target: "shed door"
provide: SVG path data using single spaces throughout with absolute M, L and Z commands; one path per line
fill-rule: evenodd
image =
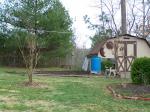
M 131 70 L 131 65 L 136 57 L 137 57 L 137 46 L 136 41 L 117 41 L 116 46 L 116 50 L 115 54 L 117 62 L 117 71 L 120 72 L 130 72 Z

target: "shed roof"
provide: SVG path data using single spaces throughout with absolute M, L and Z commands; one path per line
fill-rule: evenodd
M 97 43 L 90 51 L 88 55 L 88 56 L 93 55 L 97 55 L 100 50 L 101 49 L 105 42 L 104 40 L 103 42 Z
M 114 39 L 118 37 L 111 37 L 113 38 L 108 38 L 101 42 L 96 44 L 91 50 L 87 56 L 96 55 L 98 54 L 100 50 L 107 40 Z M 135 38 L 140 39 L 146 42 L 150 49 L 150 44 L 146 39 L 135 36 L 129 34 L 125 34 L 123 35 L 119 35 L 119 37 L 126 36 L 132 37 Z

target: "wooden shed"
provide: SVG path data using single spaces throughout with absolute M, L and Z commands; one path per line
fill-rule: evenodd
M 115 59 L 116 61 L 116 69 L 119 74 L 123 77 L 127 77 L 123 75 L 129 74 L 131 70 L 131 66 L 135 58 L 144 57 L 150 57 L 150 45 L 146 39 L 141 38 L 127 34 L 119 36 L 107 39 L 102 42 L 97 44 L 90 52 L 88 55 L 89 56 L 93 55 L 97 55 L 102 58 L 106 58 Z

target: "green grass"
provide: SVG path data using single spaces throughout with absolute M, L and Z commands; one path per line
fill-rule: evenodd
M 27 81 L 27 79 L 26 75 L 22 75 L 23 70 L 25 69 L 16 69 L 0 68 L 0 111 L 5 112 L 5 111 L 10 112 L 19 112 L 23 111 L 28 112 L 150 112 L 150 102 L 127 100 L 116 99 L 112 97 L 106 88 L 107 85 L 112 84 L 119 83 L 123 81 L 125 82 L 129 82 L 128 80 L 118 79 L 108 79 L 101 77 L 80 78 L 55 77 L 38 77 L 34 76 L 33 78 L 35 82 L 42 82 L 43 85 L 39 87 L 24 87 L 23 82 Z M 7 72 L 7 70 L 18 71 L 18 73 L 16 74 Z

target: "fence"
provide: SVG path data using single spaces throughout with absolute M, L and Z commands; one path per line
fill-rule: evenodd
M 63 57 L 59 57 L 51 58 L 42 56 L 44 57 L 42 59 L 38 61 L 38 65 L 36 66 L 41 67 L 60 67 L 72 69 L 81 69 L 83 61 L 84 61 L 84 57 L 87 55 L 88 51 L 87 49 L 74 49 L 72 53 L 66 55 L 66 57 L 62 58 Z M 17 66 L 21 67 L 25 65 L 24 64 L 23 60 L 21 56 L 17 54 L 13 54 L 15 55 L 4 55 L 2 56 L 1 54 L 0 59 L 0 65 L 5 66 L 14 66 L 17 67 L 15 66 L 19 67 Z

